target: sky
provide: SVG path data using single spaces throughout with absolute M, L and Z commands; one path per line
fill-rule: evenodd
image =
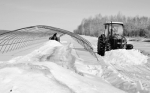
M 0 29 L 7 30 L 13 30 L 25 27 L 37 25 L 46 25 L 55 27 L 67 30 L 72 31 L 78 27 L 84 18 L 88 18 L 92 16 L 92 17 L 98 14 L 102 14 L 102 16 L 109 15 L 115 15 L 119 12 L 127 16 L 138 16 L 136 15 L 150 17 L 150 10 L 149 12 L 150 4 L 149 6 L 150 2 L 149 0 L 0 0 Z

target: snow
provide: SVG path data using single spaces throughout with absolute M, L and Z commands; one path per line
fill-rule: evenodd
M 58 93 L 126 93 L 124 92 L 133 93 L 148 93 L 150 85 L 149 81 L 150 77 L 149 67 L 147 65 L 148 61 L 148 56 L 143 55 L 139 50 L 114 50 L 106 52 L 106 56 L 102 57 L 98 55 L 99 61 L 93 59 L 92 54 L 91 56 L 85 51 L 83 51 L 81 47 L 76 44 L 72 43 L 71 39 L 66 38 L 71 42 L 65 41 L 59 42 L 52 40 L 47 42 L 39 48 L 26 55 L 16 57 L 6 62 L 2 61 L 0 63 L 0 93 Z M 88 36 L 90 42 L 92 42 L 92 46 L 95 46 L 94 50 L 96 50 L 96 39 Z M 66 40 L 62 38 L 61 40 Z M 82 36 L 86 38 L 88 37 Z
M 111 93 L 124 93 L 124 92 L 112 86 L 108 83 L 104 81 L 100 78 L 96 76 L 92 75 L 84 74 L 85 73 L 78 70 L 76 65 L 79 63 L 84 63 L 82 59 L 77 57 L 78 56 L 73 48 L 72 49 L 73 45 L 70 43 L 64 43 L 62 44 L 56 41 L 51 40 L 44 44 L 43 46 L 27 55 L 14 58 L 7 62 L 1 62 L 0 65 L 0 93 Z
M 126 65 L 124 64 L 129 65 L 141 65 L 148 62 L 147 61 L 148 57 L 139 52 L 141 51 L 133 49 L 132 50 L 128 50 L 128 51 L 124 49 L 119 49 L 117 50 L 118 51 L 114 50 L 107 52 L 106 53 L 105 59 L 108 60 L 105 62 L 109 62 L 115 64 L 119 64 L 122 65 L 120 64 Z

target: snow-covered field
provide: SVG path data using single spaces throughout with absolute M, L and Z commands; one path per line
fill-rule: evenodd
M 38 46 L 40 47 L 33 48 L 29 53 L 25 53 L 21 56 L 15 55 L 10 60 L 6 61 L 0 61 L 0 93 L 126 93 L 124 92 L 133 93 L 149 93 L 150 89 L 150 70 L 148 61 L 149 57 L 140 53 L 139 51 L 134 49 L 132 50 L 114 50 L 106 53 L 106 56 L 104 57 L 97 55 L 99 61 L 89 53 L 84 50 L 82 46 L 68 36 L 63 36 L 61 39 L 61 43 L 52 40 L 45 43 Z M 97 38 L 85 36 L 82 36 L 90 41 L 93 47 L 96 53 Z

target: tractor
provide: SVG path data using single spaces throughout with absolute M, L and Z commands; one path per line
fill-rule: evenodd
M 104 33 L 99 36 L 98 38 L 97 49 L 97 53 L 102 56 L 104 56 L 106 51 L 108 51 L 118 49 L 133 49 L 133 45 L 131 44 L 127 44 L 127 40 L 124 35 L 124 26 L 122 22 L 108 22 L 104 24 L 105 28 L 105 29 Z

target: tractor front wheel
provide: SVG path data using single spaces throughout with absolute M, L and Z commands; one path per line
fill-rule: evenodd
M 133 49 L 133 45 L 131 44 L 127 44 L 126 47 L 126 49 Z

